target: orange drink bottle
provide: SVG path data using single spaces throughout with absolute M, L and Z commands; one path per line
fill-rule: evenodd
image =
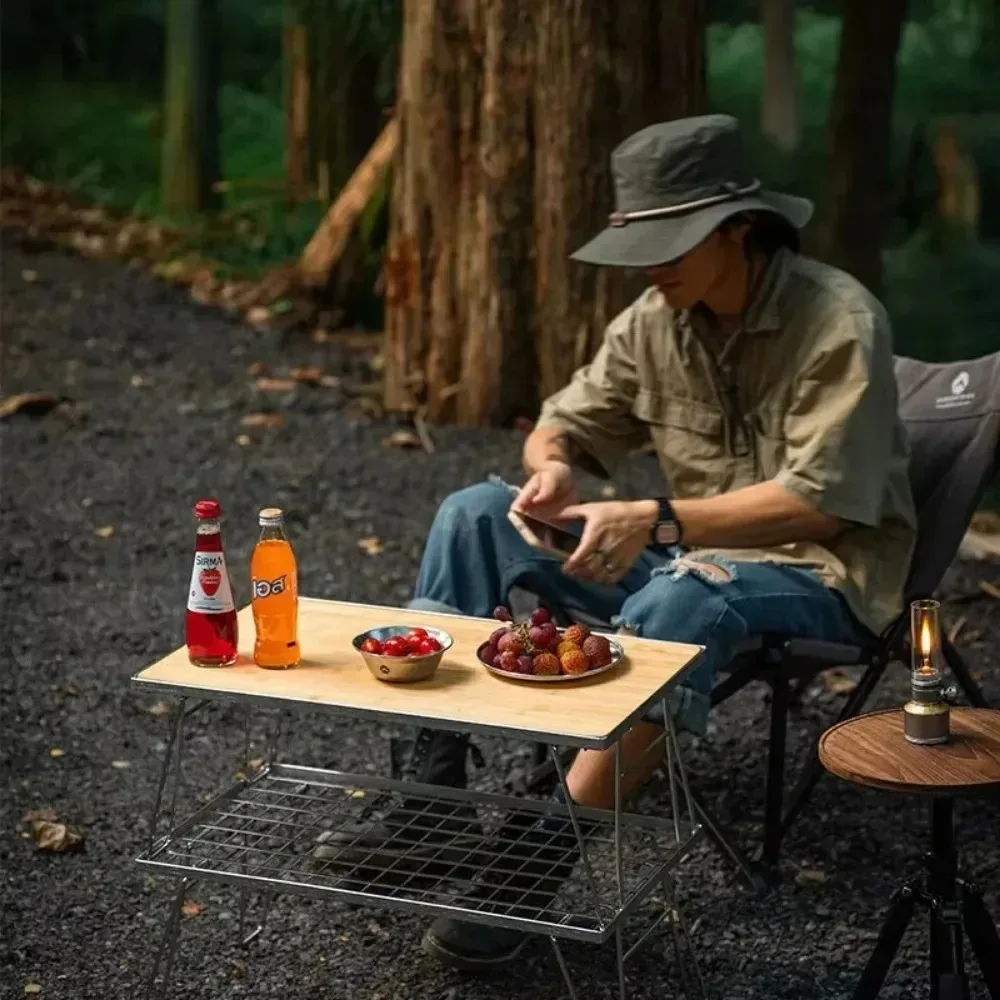
M 254 658 L 257 666 L 278 670 L 293 667 L 301 660 L 297 632 L 298 591 L 296 559 L 285 533 L 283 511 L 278 508 L 264 508 L 259 513 L 260 537 L 251 557 L 250 570 L 252 589 L 252 608 L 256 631 Z

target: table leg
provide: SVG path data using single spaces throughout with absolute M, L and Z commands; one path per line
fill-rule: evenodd
M 980 967 L 981 972 L 992 1000 L 1000 1000 L 1000 962 L 996 959 L 1000 954 L 1000 938 L 987 910 L 981 895 L 976 887 L 967 883 L 962 883 L 961 888 L 963 917 L 965 929 Z
M 193 882 L 186 878 L 182 879 L 170 908 L 162 939 L 146 984 L 144 995 L 147 1000 L 153 1000 L 158 994 L 159 1000 L 166 1000 L 168 992 L 179 942 L 179 930 L 183 903 L 187 892 Z M 159 990 L 156 992 L 156 981 L 160 970 L 161 963 L 165 964 Z
M 930 905 L 930 974 L 931 1000 L 967 1000 L 969 995 L 963 960 L 962 923 L 958 885 L 957 854 L 954 843 L 953 818 L 953 799 L 945 797 L 933 799 L 931 807 L 931 851 L 926 860 L 928 872 L 927 889 Z
M 913 914 L 917 897 L 917 893 L 912 885 L 904 885 L 894 896 L 878 937 L 875 948 L 863 972 L 853 996 L 853 1000 L 875 1000 L 880 990 L 898 949 L 900 943 Z

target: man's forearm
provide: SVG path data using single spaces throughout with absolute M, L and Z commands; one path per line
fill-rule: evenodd
M 776 482 L 769 481 L 711 498 L 673 500 L 672 505 L 682 528 L 682 541 L 685 546 L 748 548 L 807 541 L 830 542 L 844 529 L 844 523 L 837 518 L 817 510 Z M 655 521 L 655 501 L 641 501 L 643 515 Z
M 572 464 L 570 445 L 566 435 L 559 428 L 543 426 L 532 430 L 525 442 L 523 453 L 523 464 L 529 475 L 537 471 L 548 462 L 559 461 L 568 465 Z

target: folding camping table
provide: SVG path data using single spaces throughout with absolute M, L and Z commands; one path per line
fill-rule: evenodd
M 669 782 L 672 816 L 638 816 L 622 807 L 620 739 L 655 704 L 667 708 L 668 694 L 699 657 L 702 647 L 616 635 L 626 657 L 610 672 L 564 684 L 538 684 L 497 677 L 480 665 L 475 651 L 497 625 L 489 620 L 301 598 L 298 621 L 303 663 L 286 671 L 262 670 L 251 662 L 253 624 L 249 606 L 240 611 L 241 654 L 236 666 L 214 669 L 193 666 L 182 647 L 132 678 L 139 691 L 178 698 L 156 793 L 148 843 L 136 860 L 144 869 L 180 880 L 146 987 L 147 996 L 167 996 L 178 947 L 183 900 L 194 881 L 226 882 L 240 889 L 240 936 L 246 944 L 261 932 L 272 893 L 292 893 L 466 919 L 547 936 L 571 998 L 578 996 L 559 941 L 572 939 L 600 944 L 614 940 L 620 996 L 626 997 L 625 962 L 657 926 L 670 930 L 685 995 L 705 994 L 690 938 L 674 894 L 675 869 L 700 834 L 672 722 L 655 747 Z M 306 709 L 357 718 L 548 743 L 564 792 L 566 776 L 560 747 L 615 750 L 615 808 L 598 810 L 565 804 L 317 768 L 281 759 L 281 718 Z M 192 714 L 219 700 L 243 703 L 248 708 L 243 767 L 234 783 L 206 802 L 195 800 L 183 810 L 198 756 L 184 751 L 185 724 Z M 438 626 L 455 639 L 432 678 L 409 684 L 389 684 L 373 678 L 350 641 L 368 628 L 395 624 Z M 318 834 L 401 805 L 412 827 L 398 851 L 384 850 L 349 867 L 317 863 L 312 850 Z M 574 869 L 555 898 L 511 892 L 507 884 L 538 848 L 526 831 L 545 816 L 561 817 L 572 834 L 560 870 Z M 454 849 L 426 855 L 439 827 L 471 809 L 479 817 L 456 862 Z M 269 731 L 266 757 L 251 768 L 251 718 L 263 708 Z M 424 847 L 418 858 L 407 851 L 414 842 Z

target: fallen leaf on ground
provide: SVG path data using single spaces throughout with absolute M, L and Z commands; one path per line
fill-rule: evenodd
M 255 306 L 247 311 L 246 316 L 247 321 L 253 325 L 258 326 L 263 326 L 267 325 L 271 318 L 271 312 L 267 307 L 261 306 Z
M 104 538 L 109 538 L 113 536 L 115 532 L 114 526 L 110 525 L 103 525 L 96 528 L 94 533 L 97 537 Z
M 69 696 L 77 696 L 79 693 L 79 689 L 73 683 L 68 683 L 61 686 L 59 690 L 63 693 Z
M 264 375 L 267 370 L 266 364 L 262 361 L 258 360 L 251 363 L 247 368 L 247 374 L 253 377 Z
M 282 413 L 272 412 L 265 413 L 255 413 L 245 415 L 241 420 L 241 425 L 245 427 L 258 428 L 278 428 L 283 425 L 284 419 Z
M 204 905 L 192 900 L 186 900 L 182 903 L 181 910 L 182 917 L 188 919 L 196 917 L 205 909 Z
M 421 449 L 423 446 L 420 438 L 415 431 L 407 429 L 398 429 L 382 441 L 383 445 L 389 447 L 410 448 Z
M 54 759 L 59 759 L 65 755 L 65 750 L 57 747 L 49 749 L 49 756 Z
M 80 831 L 63 823 L 39 820 L 32 823 L 32 834 L 39 850 L 55 853 L 65 853 L 76 849 L 83 844 L 84 837 Z
M 979 586 L 982 591 L 989 596 L 1000 601 L 1000 587 L 988 581 L 980 581 Z
M 131 376 L 130 381 L 130 385 L 135 388 L 140 388 L 149 385 L 149 381 L 140 374 L 136 373 Z
M 64 398 L 48 392 L 25 392 L 8 397 L 0 402 L 0 419 L 6 418 L 22 411 L 33 416 L 44 415 L 64 401 Z
M 43 807 L 43 808 L 31 810 L 24 816 L 24 823 L 32 824 L 37 821 L 44 822 L 57 822 L 59 817 L 57 811 L 50 807 Z
M 309 384 L 319 384 L 323 377 L 323 369 L 318 366 L 300 366 L 292 369 L 290 375 L 297 381 Z
M 264 763 L 264 758 L 255 758 L 248 761 L 248 765 L 249 769 L 255 771 L 259 769 Z
M 111 763 L 112 768 L 121 770 L 131 767 L 131 762 L 126 760 L 113 760 Z
M 326 388 L 338 388 L 341 384 L 341 380 L 338 376 L 328 375 L 323 375 L 319 381 L 320 385 Z
M 285 378 L 258 377 L 256 381 L 256 388 L 262 392 L 288 392 L 295 389 L 296 384 L 293 379 Z
M 354 789 L 349 791 L 349 796 L 353 799 L 358 799 L 366 797 L 366 792 L 362 789 Z
M 248 435 L 244 434 L 240 434 L 235 438 L 235 442 L 242 447 L 246 447 L 252 443 L 251 439 Z
M 839 696 L 844 696 L 854 691 L 857 686 L 857 682 L 838 669 L 823 671 L 822 677 L 825 688 L 832 693 Z
M 38 280 L 39 275 L 37 271 L 32 269 L 22 269 L 21 274 L 22 280 L 27 283 L 32 283 Z
M 828 880 L 828 875 L 824 872 L 820 870 L 802 869 L 797 872 L 795 877 L 795 881 L 798 886 L 803 887 L 825 884 Z
M 363 538 L 358 541 L 358 547 L 368 555 L 373 556 L 377 555 L 382 552 L 384 547 L 382 541 L 376 536 Z
M 30 982 L 25 985 L 24 990 L 24 994 L 36 994 L 41 993 L 42 989 L 41 984 Z
M 165 702 L 161 701 L 157 701 L 147 709 L 148 713 L 158 718 L 169 714 L 169 705 Z

